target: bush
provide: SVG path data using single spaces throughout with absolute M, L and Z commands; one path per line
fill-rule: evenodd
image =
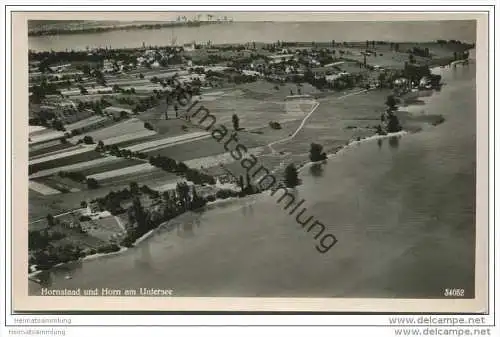
M 136 239 L 134 235 L 127 235 L 121 242 L 120 244 L 125 247 L 127 247 L 129 248 L 133 246 L 137 238 Z
M 92 137 L 87 135 L 87 137 L 86 135 L 83 139 L 83 142 L 86 144 L 94 144 L 93 138 Z
M 398 132 L 402 130 L 402 128 L 399 122 L 399 120 L 397 116 L 391 113 L 391 114 L 388 115 L 387 120 L 388 118 L 387 128 L 387 132 L 391 133 L 396 132 Z
M 312 143 L 310 149 L 310 154 L 309 156 L 311 161 L 314 162 L 325 160 L 327 157 L 326 153 L 322 151 L 324 150 L 323 149 L 322 145 L 314 143 Z
M 114 244 L 109 244 L 107 245 L 101 246 L 97 248 L 97 252 L 100 253 L 108 253 L 115 252 L 120 250 L 120 248 L 118 245 Z
M 285 176 L 284 180 L 287 187 L 294 187 L 298 185 L 299 184 L 298 171 L 294 164 L 292 163 L 286 167 L 285 172 Z
M 235 197 L 239 195 L 239 192 L 227 189 L 222 189 L 217 191 L 215 197 L 218 199 L 226 199 L 231 197 Z
M 87 181 L 87 185 L 89 189 L 95 189 L 99 187 L 99 184 L 97 180 L 93 178 L 88 178 Z
M 269 125 L 272 129 L 276 129 L 277 130 L 282 128 L 279 122 L 274 121 L 270 121 L 269 124 Z

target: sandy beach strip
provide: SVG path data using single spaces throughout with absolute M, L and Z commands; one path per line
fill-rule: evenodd
M 37 172 L 29 176 L 30 179 L 43 177 L 52 175 L 57 173 L 61 171 L 77 171 L 91 167 L 98 166 L 103 164 L 107 164 L 112 162 L 116 162 L 125 159 L 121 158 L 112 156 L 106 157 L 79 163 L 62 166 Z
M 97 180 L 102 180 L 116 177 L 135 173 L 140 172 L 146 172 L 151 171 L 157 169 L 156 167 L 148 163 L 143 163 L 145 164 L 140 164 L 123 168 L 118 169 L 99 173 L 87 176 L 87 178 L 93 178 Z
M 189 141 L 198 139 L 201 137 L 207 137 L 211 134 L 207 132 L 194 132 L 192 133 L 186 134 L 178 136 L 161 139 L 135 145 L 125 148 L 131 151 L 142 151 L 146 150 L 150 151 L 158 148 L 165 145 L 174 144 L 178 143 L 182 141 Z
M 80 147 L 78 148 L 70 151 L 66 151 L 59 153 L 53 154 L 39 158 L 34 159 L 29 161 L 29 165 L 31 165 L 45 162 L 53 160 L 67 157 L 83 153 L 94 151 L 95 147 Z
M 29 183 L 29 188 L 41 194 L 46 195 L 60 194 L 61 193 L 60 191 L 46 185 L 33 181 L 30 180 Z

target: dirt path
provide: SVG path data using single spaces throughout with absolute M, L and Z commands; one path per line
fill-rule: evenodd
M 268 144 L 267 145 L 274 155 L 277 151 L 271 146 L 273 145 L 286 142 L 293 139 L 304 126 L 307 121 L 314 112 L 318 107 L 321 103 L 317 102 L 316 103 L 311 110 L 303 119 L 301 123 L 294 133 L 290 136 L 272 142 Z M 367 89 L 363 90 L 346 94 L 337 98 L 339 100 L 351 96 L 366 92 L 368 90 L 365 90 Z

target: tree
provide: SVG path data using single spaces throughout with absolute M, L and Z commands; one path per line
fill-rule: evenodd
M 82 209 L 83 208 L 87 208 L 87 206 L 88 206 L 86 201 L 81 201 L 80 205 Z
M 133 181 L 129 183 L 130 192 L 134 195 L 137 195 L 139 192 L 139 187 L 137 183 L 138 182 Z
M 394 132 L 398 132 L 402 130 L 402 128 L 399 122 L 399 120 L 397 116 L 395 115 L 393 111 L 389 111 L 388 113 L 387 120 L 388 120 L 387 127 L 387 132 L 391 133 Z
M 55 127 L 53 128 L 59 131 L 65 131 L 65 129 L 64 125 L 61 120 L 57 119 L 56 119 L 52 122 L 52 126 Z
M 244 188 L 244 179 L 242 175 L 239 176 L 238 184 L 242 191 Z
M 293 163 L 290 163 L 285 169 L 285 175 L 284 179 L 286 187 L 292 188 L 298 185 L 299 183 L 298 173 L 297 169 Z
M 189 195 L 189 185 L 185 182 L 178 182 L 176 186 L 176 191 L 179 196 L 181 203 L 184 208 L 189 208 L 189 204 L 190 200 Z
M 99 152 L 104 150 L 104 144 L 102 140 L 99 140 L 95 150 Z
M 133 204 L 131 208 L 132 212 L 131 218 L 137 222 L 138 229 L 144 232 L 146 230 L 146 223 L 147 213 L 144 209 L 138 197 L 134 197 Z
M 93 178 L 87 178 L 86 181 L 87 183 L 87 187 L 90 189 L 95 189 L 99 187 L 99 184 L 97 180 Z
M 233 129 L 237 131 L 240 129 L 239 124 L 239 117 L 235 114 L 233 114 L 232 117 Z
M 313 143 L 311 143 L 310 152 L 309 156 L 311 161 L 314 162 L 325 160 L 327 157 L 327 156 L 325 152 L 323 152 L 323 146 L 319 144 Z
M 92 137 L 87 135 L 88 136 L 84 136 L 83 141 L 86 144 L 93 144 L 94 142 Z
M 48 225 L 49 227 L 53 227 L 56 223 L 56 220 L 53 215 L 49 213 L 46 218 L 47 220 Z
M 394 96 L 392 95 L 388 95 L 385 103 L 388 107 L 388 110 L 392 110 L 391 111 L 396 109 L 396 100 Z
M 377 125 L 376 128 L 376 134 L 381 135 L 385 135 L 388 133 L 384 131 L 381 125 Z

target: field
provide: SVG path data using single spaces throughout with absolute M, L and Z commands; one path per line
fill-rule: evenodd
M 36 172 L 30 175 L 30 179 L 42 177 L 51 175 L 56 174 L 61 171 L 77 171 L 86 169 L 86 168 L 103 165 L 115 162 L 121 159 L 116 157 L 109 156 L 107 157 L 101 157 L 97 159 L 87 161 L 80 163 L 59 166 L 43 170 Z
M 75 130 L 76 129 L 85 128 L 102 122 L 107 120 L 108 118 L 100 116 L 92 116 L 78 121 L 74 123 L 65 125 L 65 128 L 69 131 Z
M 44 158 L 40 158 L 33 162 L 30 161 L 30 167 L 33 173 L 38 171 L 50 169 L 57 167 L 73 164 L 81 162 L 85 162 L 103 157 L 102 155 L 92 149 L 80 149 L 85 151 L 72 152 L 68 154 L 63 152 L 64 156 L 56 156 L 56 155 Z
M 124 236 L 124 229 L 120 226 L 118 222 L 113 215 L 105 218 L 94 220 L 88 221 L 84 221 L 80 222 L 81 227 L 85 230 L 88 235 L 96 238 L 102 241 L 112 241 Z
M 184 162 L 188 167 L 200 169 L 201 168 L 207 168 L 220 165 L 221 164 L 226 164 L 231 163 L 235 161 L 231 154 L 227 152 L 217 155 L 198 158 L 188 160 Z M 252 148 L 247 151 L 248 155 L 252 154 L 256 156 L 260 155 L 264 152 L 264 148 L 258 147 L 260 148 Z
M 148 163 L 145 163 L 126 167 L 108 171 L 92 174 L 86 178 L 93 178 L 99 181 L 103 181 L 107 179 L 128 175 L 133 174 L 140 172 L 142 173 L 154 170 L 158 170 L 157 168 Z
M 135 159 L 128 159 L 112 157 L 106 157 L 108 158 L 112 158 L 117 159 L 109 162 L 105 162 L 100 165 L 94 165 L 89 167 L 85 169 L 79 169 L 78 172 L 80 172 L 86 176 L 90 177 L 96 174 L 116 170 L 123 168 L 132 167 L 136 165 L 139 165 L 143 163 L 143 161 Z
M 211 136 L 206 132 L 194 132 L 186 134 L 172 137 L 155 140 L 139 144 L 128 146 L 127 149 L 134 152 L 139 151 L 143 152 L 150 151 L 167 147 L 171 146 L 175 144 L 181 144 L 186 142 L 190 142 L 196 139 L 205 138 Z
M 144 138 L 156 134 L 154 131 L 148 130 L 143 128 L 142 130 L 131 133 L 126 133 L 112 137 L 101 140 L 103 141 L 105 145 L 121 144 L 126 142 L 135 141 L 135 140 Z
M 46 147 L 30 148 L 29 153 L 30 160 L 33 157 L 41 156 L 49 153 L 54 152 L 61 150 L 66 150 L 73 146 L 71 143 L 62 143 L 59 141 L 54 142 L 56 143 L 51 144 L 49 143 Z
M 132 118 L 127 120 L 113 125 L 105 128 L 99 129 L 84 133 L 78 137 L 82 138 L 87 135 L 92 137 L 96 143 L 100 140 L 105 141 L 106 139 L 127 134 L 132 134 L 144 130 L 144 126 L 142 122 L 136 118 Z
M 63 193 L 78 192 L 87 187 L 84 184 L 76 182 L 68 178 L 64 178 L 57 175 L 49 176 L 41 178 L 29 180 L 34 182 L 41 183 L 45 185 L 55 189 Z
M 29 183 L 29 188 L 43 195 L 47 195 L 56 194 L 62 193 L 60 191 L 51 187 L 35 181 L 31 180 Z
M 42 132 L 44 133 L 34 135 L 30 135 L 30 144 L 36 144 L 62 138 L 64 136 L 64 132 L 60 131 L 51 130 L 47 130 L 47 132 L 43 131 Z

